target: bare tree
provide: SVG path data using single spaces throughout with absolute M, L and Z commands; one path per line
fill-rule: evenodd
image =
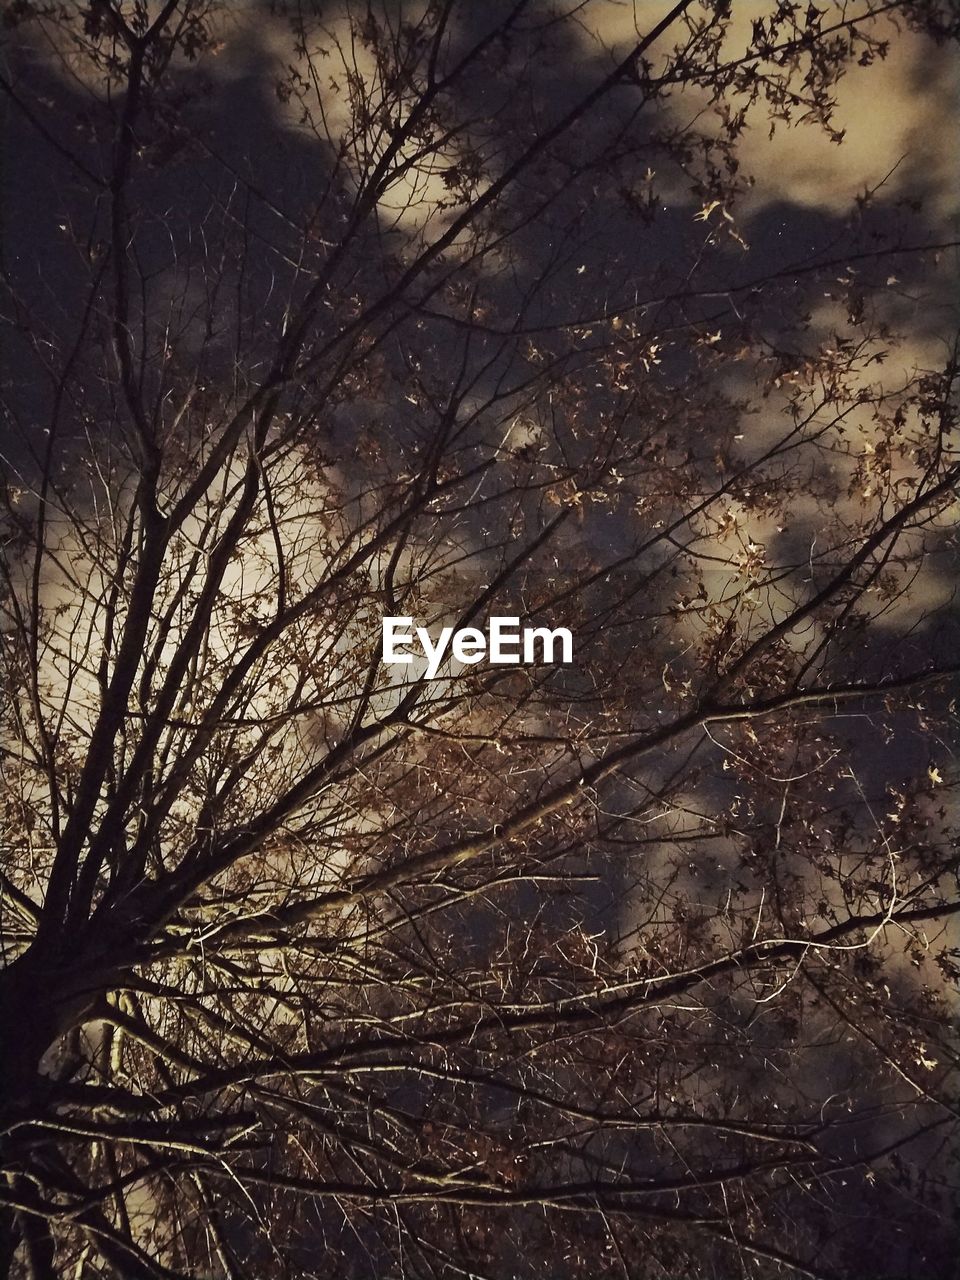
M 795 230 L 772 249 L 751 206 L 743 140 L 787 127 L 823 131 L 845 150 L 833 99 L 850 67 L 876 69 L 904 41 L 942 60 L 958 26 L 949 3 L 754 4 L 747 20 L 722 2 L 636 5 L 632 40 L 609 34 L 620 5 L 277 5 L 245 12 L 200 0 L 18 3 L 7 5 L 6 138 L 20 165 L 8 186 L 4 264 L 0 799 L 3 842 L 0 997 L 0 1273 L 24 1277 L 459 1276 L 949 1276 L 955 1235 L 957 887 L 954 733 L 957 626 L 949 569 L 955 544 L 957 327 L 945 263 L 955 246 L 915 179 L 904 197 L 887 175 L 815 237 Z M 381 619 L 407 616 L 426 628 L 482 626 L 492 614 L 573 633 L 571 663 L 384 665 Z

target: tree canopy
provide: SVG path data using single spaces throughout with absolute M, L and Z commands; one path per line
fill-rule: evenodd
M 0 508 L 0 1275 L 35 1280 L 343 1277 L 904 1279 L 956 1276 L 960 864 L 956 796 L 958 371 L 955 179 L 945 161 L 960 22 L 949 0 L 862 0 L 848 4 L 506 0 L 222 5 L 213 0 L 13 0 L 5 6 Z M 389 615 L 429 628 L 483 626 L 492 615 L 571 632 L 573 662 L 384 665 L 380 622 Z

